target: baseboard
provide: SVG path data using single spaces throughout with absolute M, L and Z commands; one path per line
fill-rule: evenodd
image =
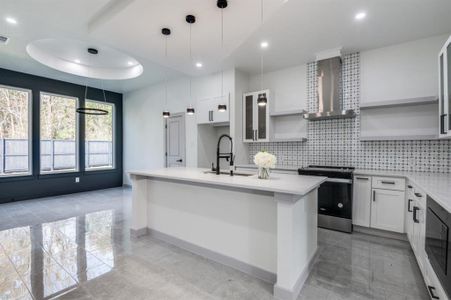
M 148 234 L 148 228 L 142 228 L 138 229 L 130 229 L 130 233 L 131 237 L 136 238 L 140 238 L 138 237 L 144 236 Z
M 274 287 L 274 298 L 282 300 L 296 300 L 301 291 L 304 284 L 313 268 L 314 264 L 319 253 L 318 248 L 315 252 L 314 252 L 306 266 L 299 276 L 292 290 L 289 290 L 285 288 L 281 287 L 276 284 Z
M 219 263 L 230 267 L 272 284 L 276 283 L 276 274 L 251 265 L 233 258 L 213 251 L 196 245 L 158 231 L 153 229 L 147 228 L 147 233 L 152 237 L 163 241 L 188 251 L 206 258 Z
M 395 239 L 404 241 L 408 241 L 407 236 L 406 234 L 399 233 L 393 232 L 377 229 L 365 227 L 354 225 L 353 227 L 353 231 L 365 234 L 377 236 L 387 238 Z

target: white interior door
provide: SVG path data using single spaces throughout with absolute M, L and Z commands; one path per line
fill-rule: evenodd
M 170 116 L 166 121 L 166 167 L 184 167 L 186 162 L 185 147 L 185 140 L 186 136 L 185 127 L 185 116 L 182 112 L 182 114 L 175 114 Z

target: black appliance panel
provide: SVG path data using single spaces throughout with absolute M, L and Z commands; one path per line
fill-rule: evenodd
M 338 217 L 350 219 L 352 218 L 352 184 L 350 183 L 332 182 L 326 181 L 319 187 L 318 192 L 318 213 Z
M 444 209 L 436 202 L 428 196 L 427 201 L 426 224 L 426 234 L 425 249 L 432 267 L 440 281 L 447 294 L 451 296 L 451 247 L 450 242 L 451 214 Z

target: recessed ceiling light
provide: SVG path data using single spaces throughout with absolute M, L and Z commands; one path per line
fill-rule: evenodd
M 260 45 L 262 49 L 264 49 L 268 47 L 269 45 L 270 44 L 266 41 L 262 41 Z
M 74 62 L 78 64 L 82 63 L 81 62 L 79 59 L 75 59 Z
M 6 17 L 5 21 L 6 19 L 6 23 L 7 22 L 11 24 L 15 24 L 13 25 L 17 24 L 17 20 L 11 17 Z
M 197 62 L 196 65 L 197 68 L 200 68 L 204 65 L 200 62 Z
M 366 18 L 366 12 L 360 12 L 355 15 L 355 20 L 362 20 Z

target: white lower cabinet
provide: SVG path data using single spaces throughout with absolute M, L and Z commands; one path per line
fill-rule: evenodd
M 354 176 L 353 198 L 352 221 L 354 225 L 368 227 L 370 226 L 371 210 L 371 176 Z
M 404 192 L 400 191 L 377 189 L 373 189 L 371 208 L 371 220 L 370 227 L 378 229 L 386 230 L 400 233 L 404 233 L 404 210 L 405 196 Z
M 407 186 L 406 198 L 405 219 L 405 231 L 407 235 L 407 237 L 410 243 L 412 243 L 413 239 L 413 228 L 414 224 L 413 217 L 414 195 L 413 190 L 413 186 L 409 184 Z

